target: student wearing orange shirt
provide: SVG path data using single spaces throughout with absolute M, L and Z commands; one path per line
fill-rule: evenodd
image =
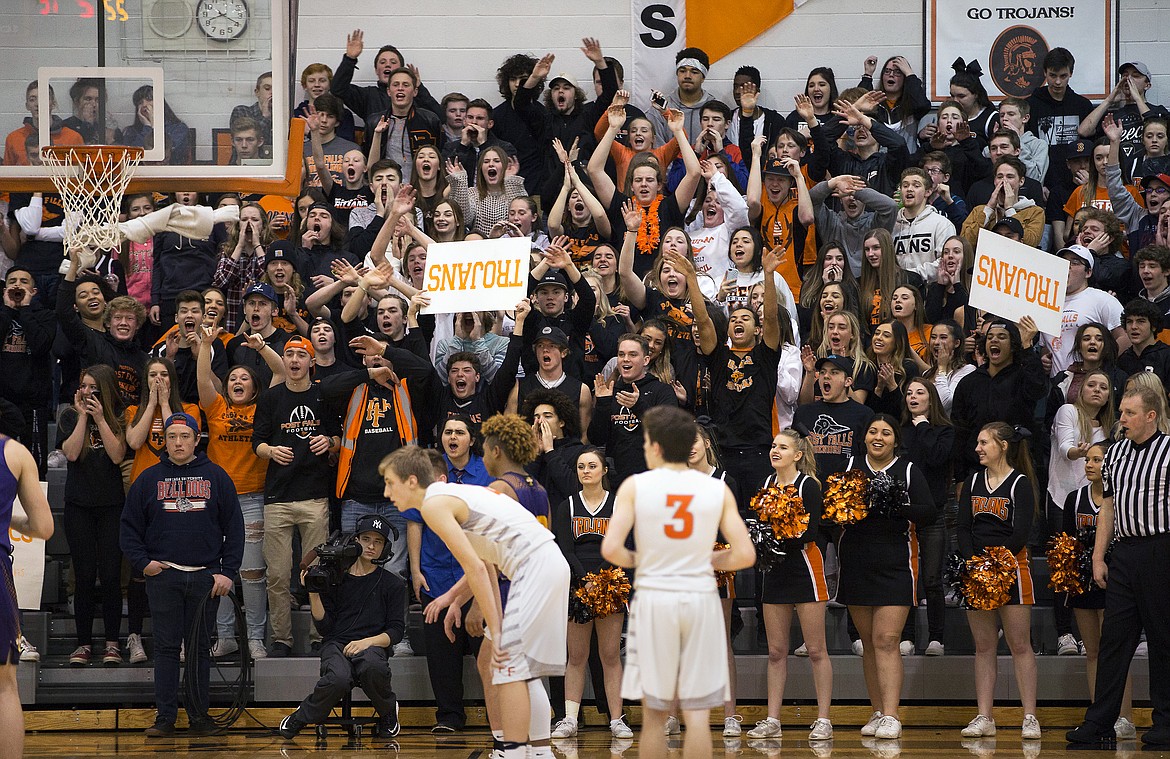
M 207 453 L 209 459 L 226 470 L 237 490 L 243 516 L 245 537 L 241 576 L 250 653 L 254 660 L 267 656 L 264 641 L 267 622 L 266 609 L 266 567 L 263 555 L 264 517 L 263 496 L 267 462 L 256 455 L 251 446 L 253 421 L 257 399 L 262 389 L 255 372 L 249 366 L 237 365 L 230 368 L 221 393 L 213 370 L 212 349 L 223 329 L 213 326 L 202 326 L 197 353 L 197 374 L 199 405 L 205 414 L 208 437 Z M 239 649 L 234 631 L 235 615 L 233 605 L 221 603 L 217 615 L 218 638 L 212 649 L 213 657 L 227 656 Z M 246 336 L 248 347 L 258 352 L 272 372 L 271 386 L 284 382 L 284 367 L 280 356 L 257 332 Z
M 804 267 L 815 263 L 817 253 L 815 229 L 815 213 L 807 187 L 807 180 L 801 169 L 799 155 L 790 155 L 788 150 L 782 148 L 780 157 L 769 158 L 765 166 L 760 165 L 764 138 L 758 137 L 752 142 L 752 155 L 747 192 L 749 219 L 756 225 L 769 249 L 779 249 L 781 260 L 777 271 L 788 284 L 795 298 L 799 300 Z M 783 129 L 777 141 L 778 146 L 785 142 L 795 130 Z

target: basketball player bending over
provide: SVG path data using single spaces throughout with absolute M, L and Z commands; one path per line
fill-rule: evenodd
M 388 455 L 378 468 L 386 484 L 385 494 L 401 512 L 417 507 L 428 527 L 441 538 L 463 568 L 470 590 L 482 612 L 492 650 L 493 683 L 497 686 L 503 733 L 502 746 L 504 759 L 552 759 L 549 741 L 552 710 L 540 677 L 564 675 L 567 655 L 567 613 L 570 570 L 550 531 L 539 523 L 533 514 L 511 498 L 481 486 L 436 482 L 428 452 L 410 445 Z M 502 614 L 496 568 L 511 580 L 507 612 Z M 470 598 L 461 598 L 452 607 L 460 608 Z
M 727 643 L 714 571 L 733 571 L 754 565 L 755 552 L 731 491 L 722 481 L 688 468 L 691 445 L 699 433 L 693 417 L 678 408 L 662 406 L 647 411 L 643 418 L 644 452 L 651 471 L 629 477 L 619 488 L 613 514 L 601 548 L 604 559 L 616 565 L 637 570 L 628 630 L 626 670 L 623 677 L 622 697 L 643 701 L 640 758 L 657 759 L 668 755 L 664 727 L 673 702 L 679 703 L 686 729 L 683 756 L 687 759 L 712 757 L 708 710 L 723 704 L 728 692 Z M 730 550 L 712 551 L 718 534 L 731 545 Z M 638 553 L 624 547 L 632 529 Z

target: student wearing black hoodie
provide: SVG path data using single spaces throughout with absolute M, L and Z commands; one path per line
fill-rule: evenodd
M 172 414 L 165 422 L 166 450 L 159 463 L 145 470 L 130 488 L 122 515 L 120 545 L 133 569 L 145 575 L 151 605 L 156 647 L 155 681 L 156 721 L 146 732 L 147 737 L 173 736 L 178 704 L 180 646 L 196 626 L 196 614 L 209 592 L 212 597 L 224 596 L 231 590 L 243 558 L 244 526 L 236 489 L 228 473 L 195 449 L 201 435 L 196 420 L 186 413 Z M 208 716 L 210 630 L 214 629 L 215 602 L 203 605 L 202 639 L 186 654 L 197 658 L 194 702 L 184 704 L 190 721 L 189 736 L 207 736 L 219 732 Z

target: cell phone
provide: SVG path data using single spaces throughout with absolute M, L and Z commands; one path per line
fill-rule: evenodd
M 651 95 L 651 104 L 655 107 L 661 110 L 665 110 L 667 106 L 666 96 L 661 92 L 656 90 L 652 90 Z

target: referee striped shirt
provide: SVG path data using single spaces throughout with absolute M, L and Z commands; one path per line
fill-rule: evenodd
M 1170 533 L 1170 436 L 1159 432 L 1144 443 L 1135 445 L 1130 439 L 1124 439 L 1111 446 L 1106 454 L 1103 471 L 1105 492 L 1114 496 L 1115 533 L 1118 538 L 1145 537 Z

